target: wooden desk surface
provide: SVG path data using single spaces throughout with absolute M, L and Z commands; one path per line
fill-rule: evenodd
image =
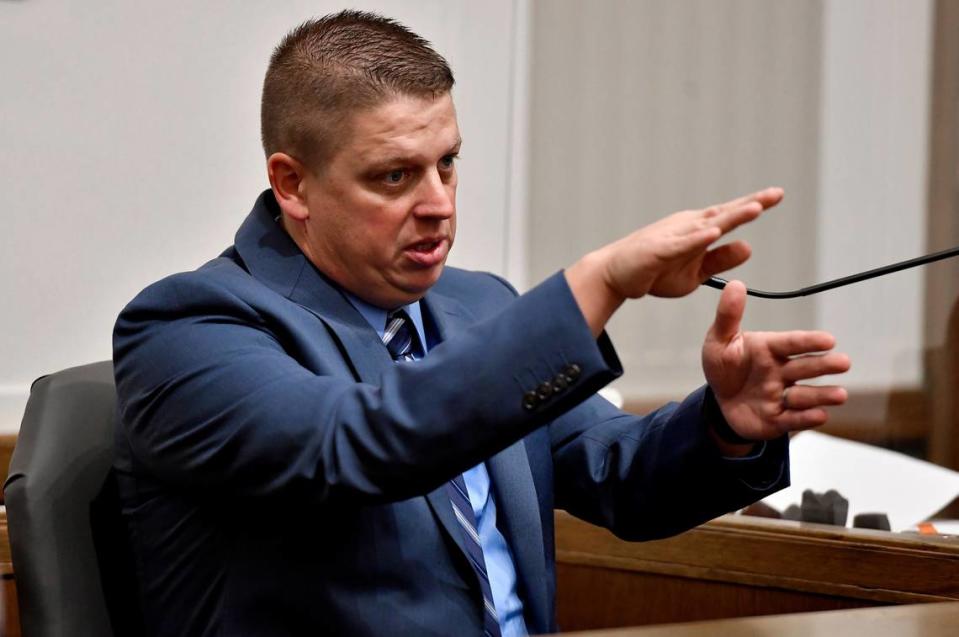
M 571 633 L 565 634 L 581 637 L 833 637 L 897 637 L 910 636 L 933 637 L 955 637 L 959 632 L 959 602 L 907 605 L 864 609 L 829 611 L 722 620 Z

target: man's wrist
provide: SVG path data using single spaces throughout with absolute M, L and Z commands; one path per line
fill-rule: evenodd
M 736 456 L 748 454 L 755 446 L 758 441 L 746 438 L 737 433 L 729 424 L 725 418 L 711 388 L 707 386 L 704 395 L 704 401 L 703 412 L 706 425 L 720 449 L 725 455 Z
M 564 275 L 580 310 L 595 337 L 603 331 L 606 323 L 626 299 L 614 291 L 606 283 L 603 274 L 604 264 L 598 253 L 594 252 L 586 255 L 564 271 Z

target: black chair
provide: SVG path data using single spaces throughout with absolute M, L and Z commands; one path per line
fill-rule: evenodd
M 141 634 L 132 566 L 111 469 L 116 413 L 116 393 L 111 362 L 106 361 L 65 370 L 39 379 L 32 386 L 4 489 L 14 573 L 18 595 L 22 637 L 124 637 Z

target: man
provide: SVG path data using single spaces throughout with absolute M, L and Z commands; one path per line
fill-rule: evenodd
M 147 630 L 152 635 L 510 635 L 555 631 L 552 510 L 560 507 L 632 540 L 667 536 L 762 497 L 788 484 L 787 432 L 823 424 L 826 406 L 844 402 L 844 389 L 794 383 L 847 369 L 847 357 L 829 352 L 834 339 L 823 332 L 741 333 L 739 325 L 746 301 L 741 283 L 727 285 L 702 351 L 707 387 L 644 418 L 622 413 L 593 393 L 622 372 L 602 326 L 627 298 L 688 295 L 707 277 L 745 262 L 750 250 L 741 241 L 713 248 L 721 235 L 755 218 L 783 197 L 773 188 L 716 207 L 677 213 L 590 254 L 520 297 L 497 277 L 443 267 L 455 235 L 456 158 L 461 142 L 450 92 L 454 79 L 445 61 L 423 40 L 395 22 L 365 13 L 345 12 L 303 24 L 288 35 L 274 53 L 263 88 L 262 127 L 270 184 L 238 232 L 234 246 L 195 272 L 176 275 L 147 288 L 120 314 L 115 331 L 115 366 L 120 405 L 116 470 L 133 548 Z

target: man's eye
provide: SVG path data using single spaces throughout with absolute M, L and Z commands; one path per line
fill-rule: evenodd
M 456 155 L 446 155 L 440 161 L 441 168 L 448 169 L 452 168 L 454 164 L 457 157 Z
M 392 184 L 396 184 L 401 183 L 406 175 L 406 172 L 402 170 L 395 170 L 387 173 L 385 177 L 386 182 Z

